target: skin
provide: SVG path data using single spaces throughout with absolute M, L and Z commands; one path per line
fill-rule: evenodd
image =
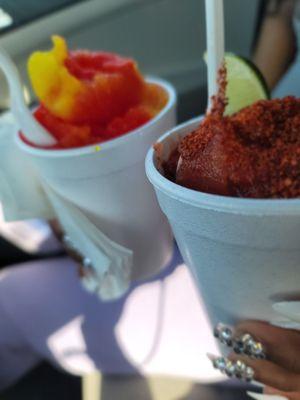
M 266 385 L 265 390 L 265 394 L 273 394 L 285 396 L 290 400 L 300 400 L 300 359 L 299 355 L 300 345 L 300 332 L 273 327 L 267 323 L 254 321 L 249 321 L 243 323 L 236 328 L 236 335 L 240 335 L 244 333 L 249 333 L 257 340 L 263 342 L 267 355 L 267 360 L 253 360 L 248 357 L 234 354 L 229 355 L 232 360 L 241 360 L 254 369 L 255 373 L 255 379 Z M 295 55 L 296 46 L 295 35 L 293 29 L 292 20 L 294 8 L 294 0 L 284 0 L 275 13 L 266 13 L 253 56 L 253 60 L 264 76 L 270 89 L 273 89 L 287 70 L 291 63 Z M 56 236 L 61 240 L 63 233 L 57 221 L 52 221 L 51 225 Z M 80 265 L 82 260 L 78 254 L 66 249 L 69 255 Z
M 266 15 L 262 24 L 255 50 L 253 56 L 253 60 L 264 76 L 270 89 L 274 88 L 286 71 L 294 58 L 296 50 L 296 43 L 292 20 L 294 11 L 295 1 L 293 0 L 283 0 L 275 12 L 270 12 L 267 7 Z
M 240 337 L 247 332 L 257 341 L 262 343 L 267 356 L 267 360 L 257 360 L 233 353 L 228 357 L 233 361 L 241 360 L 247 365 L 253 368 L 255 375 L 255 380 L 265 384 L 264 394 L 274 394 L 283 396 L 291 400 L 300 400 L 300 331 L 284 329 L 272 326 L 268 323 L 259 321 L 247 321 L 242 323 L 235 328 L 235 337 Z M 54 233 L 62 243 L 63 232 L 57 220 L 52 220 L 51 225 Z M 79 264 L 79 275 L 81 275 L 83 270 L 81 266 L 82 259 L 80 255 L 66 248 L 67 253 Z
M 232 361 L 241 360 L 254 369 L 256 380 L 266 385 L 265 394 L 272 394 L 281 395 L 291 400 L 300 400 L 300 332 L 293 330 L 288 330 L 274 327 L 265 322 L 249 321 L 243 323 L 236 328 L 236 335 L 239 336 L 244 333 L 250 333 L 254 338 L 262 343 L 266 350 L 267 360 L 255 360 L 248 357 L 234 354 L 229 355 Z M 296 53 L 296 40 L 293 28 L 293 16 L 295 4 L 295 0 L 282 0 L 276 10 L 272 12 L 267 8 L 266 14 L 262 24 L 258 39 L 253 56 L 253 60 L 264 76 L 269 87 L 272 90 L 282 77 L 290 65 Z
M 267 356 L 267 360 L 255 360 L 248 357 L 234 354 L 229 355 L 231 360 L 241 360 L 254 369 L 256 380 L 266 385 L 264 391 L 265 394 L 280 395 L 291 400 L 300 400 L 300 332 L 294 330 L 290 330 L 274 327 L 267 323 L 258 321 L 248 321 L 239 325 L 236 329 L 236 335 L 238 336 L 244 333 L 250 333 L 253 337 L 264 345 Z M 272 91 L 289 67 L 296 53 L 296 40 L 292 21 L 295 4 L 295 0 L 282 0 L 275 12 L 269 12 L 267 7 L 266 14 L 259 35 L 255 50 L 253 56 L 253 60 L 264 76 L 269 87 Z
M 300 331 L 286 329 L 275 327 L 265 322 L 257 321 L 248 321 L 242 323 L 236 327 L 235 336 L 238 337 L 245 333 L 251 334 L 256 340 L 261 342 L 264 346 L 267 356 L 267 360 L 257 360 L 244 356 L 232 353 L 229 358 L 234 361 L 241 360 L 254 369 L 255 373 L 255 380 L 260 382 L 266 385 L 265 394 L 275 394 L 283 396 L 291 400 L 300 400 Z
M 63 240 L 64 233 L 62 228 L 58 220 L 54 219 L 48 222 L 56 238 L 60 241 L 64 248 L 66 252 L 79 266 L 79 274 L 81 275 L 83 270 L 82 267 L 82 257 L 77 253 L 70 249 L 64 245 Z

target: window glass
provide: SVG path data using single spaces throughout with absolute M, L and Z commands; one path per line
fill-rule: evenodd
M 25 24 L 33 21 L 36 19 L 63 8 L 86 0 L 53 0 L 49 1 L 39 0 L 0 0 L 0 34 L 8 31 Z

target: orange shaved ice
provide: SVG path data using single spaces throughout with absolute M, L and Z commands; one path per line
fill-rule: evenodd
M 113 53 L 103 52 L 75 51 L 69 51 L 64 38 L 57 36 L 53 36 L 53 47 L 50 51 L 42 52 L 34 52 L 30 57 L 28 63 L 28 71 L 32 86 L 40 102 L 40 106 L 34 114 L 37 119 L 58 141 L 57 147 L 66 148 L 83 146 L 109 140 L 129 132 L 145 124 L 161 111 L 167 103 L 167 93 L 160 86 L 146 82 L 141 74 L 135 61 Z

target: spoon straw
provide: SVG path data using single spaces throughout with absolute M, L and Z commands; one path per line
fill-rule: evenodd
M 218 72 L 224 58 L 224 13 L 223 0 L 205 0 L 206 14 L 207 55 L 208 75 L 208 109 L 211 105 L 211 98 L 218 93 Z M 182 163 L 182 157 L 179 157 L 177 165 L 176 174 L 179 171 Z
M 5 75 L 9 85 L 11 102 L 11 110 L 19 127 L 29 141 L 37 145 L 46 146 L 54 145 L 56 142 L 54 138 L 38 123 L 32 115 L 25 102 L 22 83 L 17 69 L 10 57 L 3 48 L 0 48 L 0 69 L 2 69 Z
M 224 40 L 224 9 L 223 0 L 205 0 L 206 14 L 206 24 L 207 46 L 208 81 L 208 96 L 209 94 L 208 103 L 210 108 L 211 100 L 212 96 L 216 95 L 218 91 L 218 72 L 224 58 L 224 46 L 225 48 Z

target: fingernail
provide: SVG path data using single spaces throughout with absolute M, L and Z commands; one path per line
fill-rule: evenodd
M 232 347 L 233 341 L 233 330 L 229 327 L 221 323 L 218 323 L 214 329 L 214 335 L 221 343 L 226 345 L 230 347 Z
M 277 400 L 289 400 L 285 397 L 274 395 L 261 394 L 253 392 L 248 391 L 247 394 L 250 397 L 256 400 L 270 400 L 268 399 Z
M 249 382 L 253 381 L 254 375 L 254 370 L 243 362 L 239 360 L 235 361 L 230 361 L 227 357 L 217 356 L 211 354 L 207 354 L 208 358 L 212 361 L 213 367 L 223 373 L 230 377 L 234 377 L 241 380 Z
M 265 359 L 266 355 L 264 347 L 261 343 L 255 340 L 251 335 L 246 333 L 237 338 L 233 338 L 233 350 L 238 354 L 244 354 L 250 357 L 257 359 Z
M 298 301 L 287 301 L 285 302 L 281 302 L 273 304 L 273 309 L 278 313 L 296 322 L 300 322 L 300 302 Z
M 219 323 L 214 329 L 214 336 L 218 339 L 220 343 L 224 344 L 229 347 L 232 347 L 234 351 L 238 354 L 244 354 L 253 358 L 260 359 L 265 359 L 266 357 L 265 351 L 263 345 L 259 342 L 254 339 L 250 334 L 243 334 L 235 339 L 233 329 L 221 323 Z

